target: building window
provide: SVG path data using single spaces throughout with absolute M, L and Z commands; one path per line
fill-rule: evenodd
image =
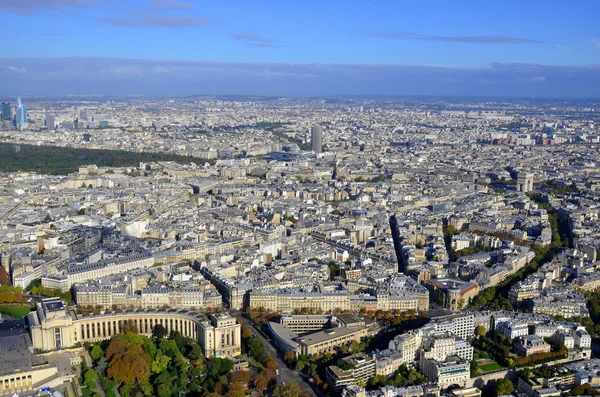
M 57 349 L 61 349 L 62 348 L 61 337 L 61 329 L 59 328 L 55 328 L 55 345 Z

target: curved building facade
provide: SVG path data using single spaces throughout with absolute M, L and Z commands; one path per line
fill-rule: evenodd
M 134 310 L 103 312 L 97 314 L 77 315 L 73 310 L 69 309 L 63 301 L 58 298 L 48 298 L 37 304 L 37 310 L 28 315 L 28 319 L 33 347 L 45 351 L 58 350 L 75 346 L 79 343 L 92 342 L 109 339 L 121 333 L 124 326 L 130 321 L 135 324 L 140 334 L 150 336 L 155 326 L 161 324 L 168 332 L 179 331 L 183 336 L 197 340 L 203 349 L 207 357 L 220 357 L 235 356 L 241 353 L 241 325 L 228 313 L 211 314 L 209 318 L 204 314 L 183 310 Z

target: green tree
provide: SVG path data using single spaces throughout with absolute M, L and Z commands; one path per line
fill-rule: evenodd
M 35 287 L 40 287 L 41 285 L 41 280 L 42 279 L 38 278 L 30 282 L 28 286 L 26 287 L 26 291 L 33 291 L 31 290 Z
M 168 333 L 165 327 L 161 324 L 158 324 L 154 326 L 152 332 L 153 337 L 159 339 L 163 338 L 168 335 Z
M 199 360 L 202 356 L 203 358 L 203 353 L 202 349 L 198 343 L 194 341 L 190 340 L 187 342 L 186 349 L 186 356 L 192 360 Z
M 272 393 L 273 397 L 299 397 L 302 395 L 303 391 L 299 385 L 295 381 L 291 381 L 284 384 L 280 384 L 275 387 Z
M 476 327 L 475 331 L 475 335 L 478 336 L 485 336 L 486 332 L 485 328 L 482 326 L 480 325 Z
M 387 380 L 386 376 L 382 375 L 377 375 L 368 380 L 367 387 L 371 389 L 376 389 L 387 385 Z
M 98 373 L 91 369 L 89 369 L 84 372 L 83 380 L 84 378 L 84 385 L 88 387 L 90 389 L 95 389 L 96 385 L 95 381 L 99 378 Z
M 207 359 L 207 374 L 211 377 L 216 379 L 220 376 L 227 374 L 233 367 L 233 361 L 229 359 L 213 358 L 215 357 Z
M 157 395 L 160 397 L 168 397 L 172 396 L 173 388 L 172 384 L 166 383 L 162 383 L 157 386 Z
M 144 336 L 142 345 L 144 352 L 145 352 L 153 359 L 154 359 L 157 353 L 157 349 L 156 345 L 153 340 L 145 337 Z
M 248 346 L 248 355 L 254 359 L 259 362 L 263 362 L 265 358 L 266 352 L 265 347 L 261 340 L 257 336 L 250 339 Z
M 166 339 L 162 339 L 159 344 L 158 346 L 161 351 L 166 355 L 172 358 L 174 358 L 181 353 L 175 341 L 174 340 Z
M 102 349 L 99 345 L 95 344 L 94 344 L 91 350 L 90 355 L 92 359 L 96 362 L 101 359 L 104 355 L 104 353 Z
M 178 347 L 179 351 L 183 351 L 185 347 L 186 343 L 185 339 L 181 333 L 182 332 L 176 331 L 171 331 L 170 336 L 169 334 L 169 339 L 174 341 Z
M 164 356 L 160 348 L 157 352 L 156 356 L 152 362 L 151 367 L 151 371 L 156 374 L 160 373 L 166 370 L 170 361 L 171 361 L 171 358 L 165 355 Z
M 470 363 L 470 367 L 471 377 L 475 377 L 476 371 L 477 373 L 478 365 L 478 364 L 476 360 L 474 358 Z
M 496 396 L 503 395 L 509 395 L 513 393 L 514 389 L 513 383 L 510 380 L 506 379 L 498 379 L 496 382 L 494 391 L 495 391 Z

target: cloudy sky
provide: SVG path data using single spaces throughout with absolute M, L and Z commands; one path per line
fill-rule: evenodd
M 310 96 L 319 95 L 480 95 L 554 97 L 598 97 L 600 92 L 600 31 L 595 20 L 600 13 L 600 1 L 456 1 L 317 1 L 285 2 L 281 1 L 87 0 L 0 0 L 0 13 L 3 50 L 0 54 L 0 90 L 6 95 L 66 94 L 135 94 L 154 95 L 235 94 Z

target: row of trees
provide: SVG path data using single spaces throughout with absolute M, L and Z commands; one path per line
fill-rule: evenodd
M 538 188 L 545 188 L 551 191 L 555 194 L 562 195 L 569 193 L 573 193 L 574 194 L 579 192 L 579 190 L 574 182 L 570 184 L 561 184 L 553 180 L 548 180 L 537 183 Z
M 0 266 L 0 285 L 8 285 L 9 283 L 9 277 L 7 272 L 4 266 Z
M 585 295 L 588 300 L 588 308 L 590 313 L 591 325 L 588 321 L 585 325 L 588 332 L 593 336 L 600 336 L 600 291 L 591 291 L 589 292 L 585 292 Z M 581 319 L 584 320 L 589 320 L 587 319 Z
M 64 292 L 59 289 L 54 289 L 46 287 L 41 286 L 37 287 L 33 287 L 30 292 L 35 295 L 40 295 L 46 297 L 59 297 L 63 300 L 69 305 L 73 305 L 73 302 L 71 294 L 69 291 Z
M 554 211 L 550 206 L 549 217 L 549 221 L 552 231 L 552 243 L 548 246 L 541 247 L 537 246 L 532 247 L 535 253 L 534 258 L 524 267 L 509 277 L 506 278 L 495 287 L 489 287 L 472 300 L 472 306 L 476 308 L 481 308 L 489 303 L 492 310 L 512 310 L 512 306 L 506 298 L 508 291 L 514 283 L 524 279 L 536 271 L 543 264 L 550 261 L 555 255 L 560 246 L 569 246 L 568 227 L 567 222 Z
M 422 384 L 428 382 L 427 378 L 413 367 L 409 368 L 404 364 L 389 377 L 382 375 L 377 375 L 369 380 L 366 385 L 367 390 L 374 390 L 386 386 L 402 386 L 408 383 L 411 384 Z
M 264 308 L 252 308 L 248 307 L 246 310 L 246 313 L 250 320 L 256 323 L 265 324 L 271 321 L 277 321 L 280 315 L 276 313 L 270 311 Z
M 564 347 L 557 352 L 540 353 L 536 354 L 526 357 L 517 357 L 513 359 L 514 365 L 518 367 L 541 364 L 560 359 L 567 357 L 567 351 Z

